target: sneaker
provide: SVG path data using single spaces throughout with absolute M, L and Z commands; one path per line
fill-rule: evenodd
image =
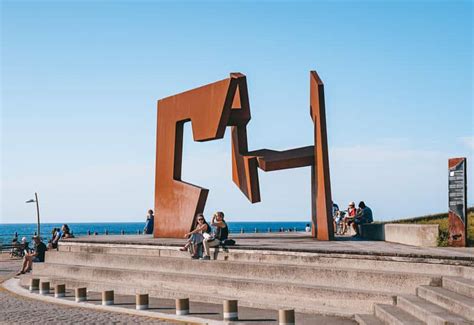
M 192 254 L 191 259 L 199 259 L 199 257 L 194 255 L 193 255 Z
M 203 255 L 202 260 L 210 260 L 210 256 L 204 256 Z

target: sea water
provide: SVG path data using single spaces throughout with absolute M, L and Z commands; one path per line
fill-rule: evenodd
M 127 223 L 68 223 L 68 225 L 75 236 L 85 236 L 89 231 L 92 233 L 105 234 L 106 230 L 111 235 L 124 233 L 127 234 L 136 234 L 143 231 L 144 226 L 144 222 L 131 222 Z M 299 221 L 294 222 L 284 221 L 279 222 L 228 222 L 229 229 L 231 233 L 239 233 L 243 230 L 246 233 L 252 233 L 256 231 L 261 232 L 269 232 L 267 231 L 277 232 L 282 229 L 285 231 L 303 231 L 309 222 Z M 0 241 L 4 243 L 9 243 L 16 232 L 19 238 L 26 237 L 31 241 L 31 237 L 37 232 L 37 224 L 0 224 Z M 63 224 L 55 223 L 41 223 L 41 236 L 44 238 L 50 238 L 52 229 L 56 227 L 59 228 Z

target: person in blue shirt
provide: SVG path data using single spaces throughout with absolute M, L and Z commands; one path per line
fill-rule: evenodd
M 365 205 L 364 201 L 360 201 L 360 202 L 358 206 L 359 208 L 355 217 L 353 225 L 353 229 L 355 230 L 356 234 L 354 237 L 360 237 L 360 232 L 359 225 L 365 224 L 374 222 L 373 221 L 373 215 L 372 211 L 369 207 Z
M 144 229 L 143 228 L 143 233 L 146 234 L 153 234 L 154 224 L 154 219 L 153 210 L 149 209 L 151 210 L 148 210 L 148 213 Z

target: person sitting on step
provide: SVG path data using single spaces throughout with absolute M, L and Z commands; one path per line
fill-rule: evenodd
M 35 248 L 33 252 L 31 253 L 26 254 L 24 257 L 22 268 L 17 274 L 18 275 L 23 274 L 30 271 L 32 268 L 32 264 L 35 263 L 40 262 L 38 263 L 44 262 L 45 257 L 45 253 L 47 249 L 46 245 L 42 242 L 39 236 L 33 236 L 33 239 L 35 243 Z
M 210 248 L 219 246 L 223 242 L 228 239 L 228 228 L 226 223 L 224 220 L 224 213 L 219 211 L 214 214 L 211 222 L 211 226 L 216 228 L 215 229 L 214 235 L 209 238 L 205 238 L 203 242 L 204 249 L 206 254 L 203 256 L 203 260 L 210 260 Z
M 359 205 L 358 206 L 359 208 L 357 213 L 354 219 L 353 228 L 357 234 L 353 236 L 356 237 L 360 237 L 360 230 L 359 226 L 363 224 L 372 223 L 373 221 L 373 216 L 372 211 L 369 207 L 365 205 L 364 201 L 360 201 Z
M 199 258 L 199 253 L 204 237 L 209 235 L 210 228 L 202 213 L 198 213 L 195 224 L 192 231 L 185 234 L 184 237 L 189 239 L 188 240 L 185 245 L 179 250 L 184 251 L 189 250 L 193 259 Z
M 348 228 L 354 221 L 357 211 L 355 207 L 355 202 L 351 201 L 348 206 L 347 212 L 344 218 L 343 218 L 341 235 L 345 234 Z

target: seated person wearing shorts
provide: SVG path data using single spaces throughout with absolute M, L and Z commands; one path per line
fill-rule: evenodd
M 38 263 L 44 262 L 45 257 L 45 253 L 47 249 L 46 245 L 42 242 L 39 236 L 34 236 L 33 239 L 35 244 L 35 248 L 33 252 L 29 253 L 26 254 L 24 258 L 22 268 L 17 274 L 18 275 L 23 274 L 30 271 L 32 268 L 32 264 L 40 262 Z

